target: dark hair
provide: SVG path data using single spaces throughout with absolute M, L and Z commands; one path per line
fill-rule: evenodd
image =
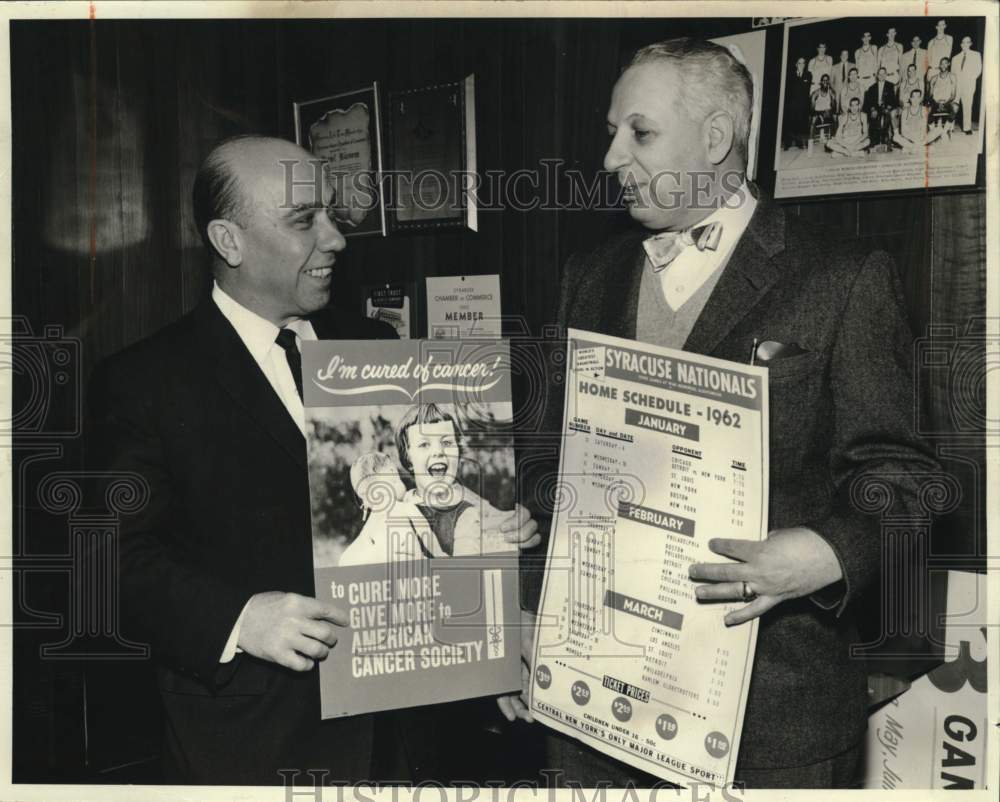
M 259 135 L 245 134 L 228 138 L 217 144 L 200 165 L 195 178 L 192 193 L 193 212 L 195 225 L 204 244 L 211 250 L 212 246 L 207 233 L 207 225 L 214 219 L 227 219 L 244 228 L 248 225 L 252 202 L 246 195 L 227 153 L 233 145 L 239 142 L 263 139 Z
M 398 461 L 406 470 L 412 472 L 412 465 L 408 453 L 409 447 L 407 437 L 407 430 L 416 424 L 426 424 L 447 421 L 451 422 L 454 428 L 456 436 L 461 439 L 463 432 L 456 418 L 433 403 L 414 405 L 407 410 L 396 425 L 394 438 L 397 450 Z

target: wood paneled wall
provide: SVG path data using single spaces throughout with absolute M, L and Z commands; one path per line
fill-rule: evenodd
M 11 37 L 13 136 L 13 310 L 37 332 L 54 323 L 79 342 L 84 380 L 97 360 L 157 330 L 193 307 L 208 291 L 207 259 L 192 222 L 189 197 L 196 166 L 215 141 L 248 130 L 292 137 L 292 102 L 361 87 L 376 79 L 383 88 L 405 88 L 476 75 L 479 170 L 537 168 L 542 159 L 557 158 L 588 176 L 599 170 L 607 141 L 604 120 L 610 90 L 625 55 L 637 46 L 678 34 L 717 36 L 746 31 L 750 20 L 298 21 L 14 22 Z M 985 554 L 983 443 L 971 420 L 985 412 L 974 320 L 985 315 L 985 196 L 971 192 L 881 198 L 820 200 L 791 207 L 801 216 L 839 228 L 895 255 L 915 332 L 966 367 L 923 369 L 915 391 L 915 419 L 936 438 L 948 470 L 959 479 L 966 498 L 938 539 L 939 552 L 975 562 Z M 359 284 L 402 279 L 413 281 L 422 306 L 422 279 L 434 275 L 499 273 L 510 330 L 538 335 L 554 317 L 561 267 L 571 252 L 592 247 L 622 224 L 622 215 L 589 210 L 520 212 L 508 209 L 481 213 L 480 230 L 353 240 L 338 266 L 335 291 L 360 306 Z M 20 770 L 42 776 L 85 773 L 82 749 L 83 728 L 71 702 L 67 713 L 51 664 L 19 680 L 30 705 L 20 711 Z M 758 179 L 766 192 L 770 186 L 780 65 L 781 28 L 770 28 Z M 50 521 L 30 529 L 36 554 L 65 549 L 65 528 Z M 34 579 L 23 588 L 25 606 L 58 610 L 59 592 Z M 74 463 L 78 441 L 68 437 L 51 469 Z M 25 489 L 22 522 L 36 512 Z M 21 654 L 30 657 L 36 644 L 24 635 Z M 79 414 L 71 399 L 61 414 Z

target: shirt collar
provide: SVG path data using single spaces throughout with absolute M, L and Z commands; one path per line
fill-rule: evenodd
M 242 305 L 221 289 L 217 282 L 213 282 L 212 299 L 236 331 L 257 363 L 262 364 L 267 357 L 270 350 L 274 345 L 279 331 L 279 327 Z M 294 331 L 300 339 L 315 340 L 316 336 L 309 321 L 301 318 L 289 322 L 285 327 Z
M 740 188 L 728 198 L 726 202 L 717 209 L 710 215 L 691 228 L 699 228 L 714 223 L 720 223 L 723 228 L 723 241 L 732 243 L 738 241 L 742 235 L 752 216 L 758 202 L 745 181 Z

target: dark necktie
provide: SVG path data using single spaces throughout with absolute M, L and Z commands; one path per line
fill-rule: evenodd
M 276 342 L 285 352 L 288 365 L 292 374 L 299 397 L 303 400 L 303 388 L 301 372 L 301 356 L 297 344 L 296 335 L 292 330 L 285 328 L 281 328 L 276 338 Z
M 964 70 L 965 62 L 966 58 L 966 54 L 963 53 L 962 60 L 960 66 L 960 70 Z
M 842 82 L 846 80 L 846 64 L 842 66 Z

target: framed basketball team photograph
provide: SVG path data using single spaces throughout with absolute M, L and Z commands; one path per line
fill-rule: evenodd
M 985 18 L 972 16 L 920 17 L 855 17 L 797 20 L 785 22 L 778 130 L 775 145 L 775 198 L 782 198 L 975 185 L 984 140 L 983 65 L 989 63 L 994 44 L 985 42 Z

